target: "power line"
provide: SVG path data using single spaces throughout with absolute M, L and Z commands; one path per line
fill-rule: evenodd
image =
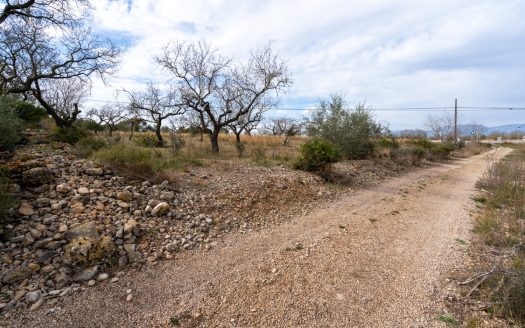
M 472 107 L 462 106 L 457 108 L 472 109 L 479 109 L 496 110 L 525 110 L 525 107 L 488 107 L 476 106 Z
M 371 111 L 412 112 L 439 111 L 454 111 L 456 107 L 452 106 L 444 106 L 440 107 L 402 107 L 380 108 L 367 108 Z M 462 110 L 462 112 L 472 112 L 495 111 L 525 111 L 525 107 L 498 107 L 476 106 L 458 106 L 457 108 Z M 276 111 L 308 111 L 315 110 L 315 108 L 273 108 L 269 110 Z M 87 102 L 111 103 L 120 104 L 127 104 L 127 102 L 119 101 L 95 99 L 91 99 Z
M 401 107 L 393 108 L 374 108 L 372 107 L 367 110 L 374 111 L 380 111 L 403 112 L 416 112 L 439 111 L 455 111 L 454 107 L 421 107 L 399 108 Z M 525 108 L 505 107 L 462 107 L 458 106 L 458 109 L 462 109 L 462 112 L 471 112 L 494 111 L 524 111 Z M 301 109 L 297 108 L 275 108 L 271 110 L 284 111 L 302 111 L 315 110 L 315 108 L 305 108 Z

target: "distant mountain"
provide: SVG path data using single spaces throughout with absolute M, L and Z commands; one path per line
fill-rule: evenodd
M 520 123 L 522 124 L 512 124 L 504 125 L 493 127 L 489 127 L 481 134 L 489 135 L 493 133 L 509 133 L 518 132 L 519 130 L 520 134 L 521 134 L 525 133 L 525 123 Z
M 525 135 L 525 123 L 520 124 L 511 124 L 503 125 L 492 127 L 488 127 L 481 125 L 466 124 L 462 125 L 458 125 L 458 130 L 460 137 L 465 137 L 470 136 L 474 133 L 479 132 L 480 135 L 503 134 L 511 133 L 519 131 L 521 135 Z M 400 130 L 392 131 L 393 135 L 398 136 L 420 136 L 425 133 L 428 136 L 432 136 L 432 132 L 428 130 L 414 129 L 410 130 Z

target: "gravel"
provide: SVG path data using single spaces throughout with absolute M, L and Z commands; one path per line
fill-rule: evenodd
M 15 327 L 80 326 L 93 327 L 168 326 L 174 319 L 183 326 L 210 327 L 445 327 L 445 323 L 435 320 L 446 308 L 436 296 L 451 269 L 464 263 L 466 255 L 456 238 L 468 240 L 471 226 L 469 211 L 474 183 L 485 167 L 486 161 L 482 155 L 450 165 L 440 165 L 408 174 L 372 188 L 348 194 L 336 201 L 318 202 L 319 208 L 310 213 L 298 211 L 287 221 L 277 212 L 274 219 L 280 224 L 252 230 L 242 222 L 237 233 L 226 235 L 216 240 L 217 246 L 210 250 L 198 248 L 191 252 L 178 252 L 174 261 L 157 262 L 140 270 L 128 270 L 111 280 L 119 283 L 98 285 L 79 293 L 73 293 L 58 301 L 59 306 L 44 304 L 38 311 L 5 317 L 6 325 Z M 186 235 L 176 239 L 188 246 Z M 500 158 L 507 150 L 499 150 L 495 157 Z M 124 294 L 122 286 L 134 292 Z M 125 300 L 132 294 L 132 301 Z

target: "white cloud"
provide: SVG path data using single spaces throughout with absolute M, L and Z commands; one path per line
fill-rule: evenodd
M 123 37 L 129 43 L 118 78 L 111 81 L 112 88 L 136 87 L 147 80 L 163 82 L 169 77 L 153 63 L 152 57 L 170 40 L 208 40 L 226 54 L 240 58 L 247 56 L 250 50 L 274 39 L 274 49 L 287 60 L 296 82 L 283 102 L 288 107 L 307 106 L 332 92 L 347 91 L 352 101 L 364 101 L 375 107 L 449 106 L 456 96 L 466 104 L 485 105 L 525 105 L 525 96 L 516 90 L 525 83 L 525 22 L 520 16 L 525 10 L 525 4 L 522 0 L 492 1 L 449 0 L 437 1 L 313 1 L 229 1 L 223 0 L 193 1 L 153 0 L 117 1 L 95 0 L 94 26 L 102 32 Z M 421 127 L 424 119 L 410 115 L 378 114 L 379 119 L 391 121 L 392 128 Z M 108 97 L 108 88 L 95 86 L 93 98 Z M 482 119 L 491 120 L 485 114 Z

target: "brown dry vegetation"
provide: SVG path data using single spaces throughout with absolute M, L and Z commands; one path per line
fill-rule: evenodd
M 474 231 L 477 237 L 470 248 L 472 262 L 466 272 L 462 273 L 458 280 L 460 297 L 451 301 L 450 306 L 464 322 L 464 326 L 471 327 L 499 327 L 514 326 L 523 327 L 525 323 L 525 250 L 524 246 L 525 238 L 525 146 L 512 146 L 516 150 L 503 160 L 489 166 L 482 178 L 478 181 L 477 186 L 480 190 L 479 195 L 473 198 L 478 205 L 478 211 L 475 217 L 475 224 Z

